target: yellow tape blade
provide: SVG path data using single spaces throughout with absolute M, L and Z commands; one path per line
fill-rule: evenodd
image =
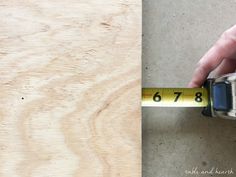
M 147 107 L 145 106 L 164 107 L 206 107 L 208 104 L 208 94 L 206 89 L 204 88 L 143 88 L 142 91 L 142 106 Z

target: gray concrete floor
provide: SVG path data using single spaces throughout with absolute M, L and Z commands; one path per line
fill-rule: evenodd
M 236 23 L 236 0 L 180 0 L 176 1 L 172 0 L 143 0 L 143 87 L 186 87 L 191 77 L 196 64 L 200 58 L 218 38 L 222 32 Z M 207 119 L 201 115 L 201 109 L 193 108 L 143 108 L 143 166 L 143 177 L 152 177 L 213 176 L 236 176 L 236 121 L 225 120 L 221 119 Z M 220 170 L 233 170 L 234 174 L 228 175 L 218 175 L 215 173 L 207 175 L 195 174 L 196 175 L 186 174 L 186 170 L 191 170 L 196 167 L 199 173 L 203 170 L 209 170 L 216 167 Z

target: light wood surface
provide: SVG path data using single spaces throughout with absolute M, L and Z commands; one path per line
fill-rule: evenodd
M 140 112 L 141 80 L 141 1 L 131 0 L 65 0 L 6 0 L 0 2 L 0 136 L 0 177 L 141 177 L 141 117 Z

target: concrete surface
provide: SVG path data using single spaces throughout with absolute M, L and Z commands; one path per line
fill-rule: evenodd
M 191 78 L 193 71 L 198 60 L 218 38 L 222 32 L 236 23 L 236 0 L 230 0 L 225 1 L 219 0 L 180 0 L 176 1 L 172 0 L 143 0 L 143 87 L 185 87 Z M 187 176 L 191 177 L 196 176 L 236 176 L 236 121 L 225 120 L 221 119 L 207 119 L 200 114 L 201 109 L 189 108 L 143 108 L 143 177 L 181 177 Z M 218 167 L 218 172 L 224 170 L 232 170 L 234 174 L 217 174 L 216 169 Z M 190 170 L 197 168 L 193 174 L 187 174 L 186 170 Z M 199 174 L 203 170 L 208 170 L 209 175 Z M 214 169 L 211 173 L 212 167 Z

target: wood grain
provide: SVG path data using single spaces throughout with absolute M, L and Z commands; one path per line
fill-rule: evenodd
M 0 177 L 114 177 L 141 177 L 141 117 L 140 113 L 141 77 L 141 1 L 131 0 L 112 0 L 108 1 L 102 0 L 69 0 L 65 1 L 59 0 L 2 0 L 0 4 L 0 139 Z

